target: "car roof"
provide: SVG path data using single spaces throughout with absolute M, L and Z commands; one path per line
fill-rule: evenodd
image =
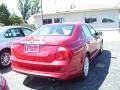
M 9 29 L 14 28 L 26 28 L 28 27 L 21 26 L 3 26 L 1 27 L 0 28 L 0 32 L 5 32 Z M 29 29 L 30 28 L 28 28 L 28 29 Z
M 20 26 L 2 26 L 4 27 L 0 27 L 1 29 L 5 29 L 16 28 L 26 28 L 28 27 Z

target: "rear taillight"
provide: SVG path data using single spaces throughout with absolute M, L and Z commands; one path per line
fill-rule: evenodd
M 64 47 L 58 47 L 58 50 L 57 51 L 55 60 L 70 60 L 73 54 L 74 53 L 70 50 Z
M 43 51 L 47 52 L 46 51 L 51 53 L 52 52 L 56 52 L 57 48 L 57 46 L 51 45 L 42 45 L 44 46 L 40 46 L 40 52 L 45 52 Z

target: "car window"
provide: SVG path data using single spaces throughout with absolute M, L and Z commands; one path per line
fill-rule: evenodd
M 6 39 L 7 38 L 11 38 L 12 36 L 12 34 L 10 30 L 8 30 L 5 34 Z
M 21 32 L 19 28 L 13 28 L 15 29 L 10 29 L 12 33 L 13 37 L 19 37 L 24 36 Z
M 61 28 L 63 31 L 64 35 L 70 35 L 72 31 L 73 27 L 74 26 L 69 25 L 67 26 L 62 26 Z
M 88 25 L 88 27 L 90 30 L 92 35 L 95 35 L 96 32 L 94 28 L 90 25 Z
M 86 25 L 82 25 L 82 28 L 84 33 L 86 37 L 90 37 L 91 35 L 91 33 L 89 29 Z
M 71 35 L 72 31 L 73 31 L 74 25 L 72 24 L 55 24 L 51 25 L 45 25 L 39 28 L 29 35 L 67 35 L 67 36 Z
M 20 37 L 24 36 L 21 32 L 19 28 L 11 28 L 13 29 L 9 29 L 5 34 L 5 37 L 8 38 L 16 37 Z
M 32 30 L 26 28 L 22 28 L 22 30 L 25 36 L 29 35 L 32 31 Z

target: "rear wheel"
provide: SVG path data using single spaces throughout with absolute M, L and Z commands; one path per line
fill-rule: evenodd
M 101 42 L 100 49 L 98 55 L 101 55 L 103 51 L 103 42 Z
M 88 75 L 89 71 L 89 59 L 88 54 L 85 58 L 83 65 L 83 68 L 81 77 L 82 79 L 86 79 Z
M 56 82 L 58 80 L 54 78 L 48 78 L 48 81 L 52 82 Z
M 8 50 L 4 50 L 0 52 L 0 67 L 3 68 L 8 67 L 10 64 L 10 51 Z

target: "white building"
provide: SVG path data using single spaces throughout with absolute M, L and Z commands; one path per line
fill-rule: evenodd
M 44 11 L 44 8 L 43 11 L 43 23 L 42 20 L 41 13 L 40 13 L 33 15 L 33 16 L 35 20 L 35 25 L 38 27 L 42 25 L 42 23 L 45 24 L 53 23 L 64 22 L 78 22 L 91 24 L 93 27 L 98 28 L 119 28 L 120 25 L 119 24 L 120 7 L 119 2 L 114 3 L 112 2 L 107 4 L 105 2 L 101 3 L 88 3 L 86 6 L 86 3 L 79 3 L 79 6 L 76 6 L 74 3 L 70 5 L 70 7 L 66 9 L 64 6 L 65 9 L 60 9 L 63 7 L 61 6 L 62 7 L 57 7 L 52 11 L 53 10 L 49 11 Z

